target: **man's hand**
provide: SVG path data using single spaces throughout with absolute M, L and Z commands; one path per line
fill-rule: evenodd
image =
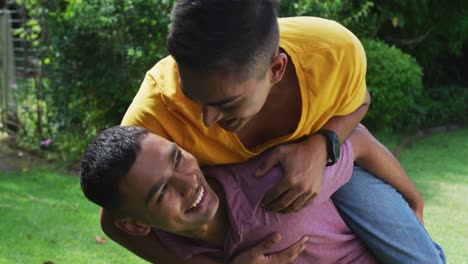
M 231 264 L 274 264 L 293 263 L 299 255 L 305 248 L 307 240 L 307 236 L 305 236 L 300 240 L 288 248 L 284 250 L 274 254 L 269 255 L 265 255 L 265 252 L 270 249 L 274 246 L 281 240 L 281 236 L 277 233 L 275 233 L 264 240 L 259 244 L 243 252 L 236 257 L 231 261 Z
M 421 223 L 423 225 L 424 225 L 423 214 L 424 202 L 422 197 L 420 193 L 418 191 L 416 196 L 412 199 L 411 200 L 404 197 L 405 199 L 408 203 L 410 207 L 413 211 L 418 219 Z
M 310 204 L 313 199 L 319 194 L 321 188 L 324 169 L 327 161 L 326 138 L 322 135 L 313 134 L 306 141 L 278 146 L 272 151 L 260 167 L 256 174 L 257 177 L 264 175 L 273 167 L 280 162 L 284 171 L 283 179 L 274 187 L 267 192 L 263 200 L 262 205 L 268 210 L 276 212 L 285 213 L 297 212 Z

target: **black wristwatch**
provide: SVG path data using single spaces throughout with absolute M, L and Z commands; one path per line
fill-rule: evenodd
M 319 130 L 314 134 L 320 134 L 325 136 L 327 143 L 327 148 L 328 160 L 326 166 L 330 166 L 335 164 L 339 159 L 340 155 L 340 143 L 338 137 L 333 131 L 329 130 Z

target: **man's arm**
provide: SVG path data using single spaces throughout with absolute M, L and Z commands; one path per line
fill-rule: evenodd
M 293 263 L 295 260 L 304 249 L 308 238 L 305 236 L 285 250 L 269 255 L 264 254 L 276 245 L 281 239 L 280 234 L 273 234 L 267 237 L 260 243 L 242 252 L 230 261 L 226 261 L 215 259 L 202 255 L 197 255 L 187 260 L 181 260 L 170 250 L 163 246 L 155 234 L 151 233 L 146 236 L 132 236 L 115 227 L 113 217 L 103 209 L 101 209 L 101 227 L 107 236 L 136 255 L 152 263 L 165 264 L 223 264 L 227 263 L 236 264 L 272 264 Z
M 353 112 L 347 115 L 343 116 L 336 116 L 329 119 L 321 129 L 334 131 L 342 144 L 351 134 L 364 117 L 368 110 L 370 105 L 370 101 L 371 101 L 369 92 L 366 90 L 365 98 L 362 104 Z
M 194 257 L 189 261 L 184 261 L 177 258 L 175 254 L 161 244 L 158 238 L 152 233 L 146 236 L 134 236 L 126 233 L 115 226 L 113 222 L 114 220 L 113 216 L 101 208 L 101 226 L 105 234 L 114 241 L 138 256 L 152 263 L 158 263 L 162 264 L 166 263 L 181 264 L 186 264 L 190 263 L 197 264 L 197 263 L 202 264 L 204 263 L 209 264 L 214 264 L 223 263 L 203 256 L 198 256 Z
M 307 206 L 320 192 L 324 168 L 327 162 L 327 155 L 326 138 L 318 134 L 313 134 L 303 142 L 285 145 L 277 147 L 270 155 L 271 155 L 264 163 L 256 174 L 257 177 L 263 175 L 278 163 L 281 163 L 285 172 L 285 176 L 279 184 L 271 189 L 264 197 L 263 203 L 267 210 L 278 212 L 288 213 L 298 211 Z M 337 135 L 341 143 L 348 138 L 352 131 L 359 123 L 367 112 L 370 102 L 370 96 L 367 90 L 365 97 L 361 105 L 353 112 L 347 115 L 331 117 L 321 129 L 333 130 Z
M 376 139 L 371 134 L 363 125 L 358 125 L 349 138 L 353 146 L 353 149 L 355 161 L 358 165 L 380 179 L 386 182 L 395 188 L 404 198 L 422 223 L 423 221 L 423 200 L 421 195 L 397 160 L 389 150 Z

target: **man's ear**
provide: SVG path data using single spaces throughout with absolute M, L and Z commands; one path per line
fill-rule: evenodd
M 125 232 L 131 235 L 138 236 L 144 236 L 148 235 L 151 230 L 150 226 L 135 220 L 135 219 L 128 217 L 124 217 L 118 219 L 114 221 L 114 225 Z
M 272 62 L 270 66 L 271 80 L 271 82 L 275 83 L 281 81 L 285 73 L 288 62 L 288 58 L 286 54 L 282 52 L 280 52 L 274 57 Z

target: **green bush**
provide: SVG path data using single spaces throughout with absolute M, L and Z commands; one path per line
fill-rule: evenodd
M 388 45 L 381 41 L 373 40 L 363 40 L 362 42 L 366 51 L 368 67 L 366 80 L 368 89 L 371 95 L 372 102 L 368 113 L 364 121 L 366 125 L 374 129 L 401 130 L 407 131 L 417 127 L 421 121 L 421 115 L 423 111 L 419 105 L 421 99 L 422 89 L 422 69 L 418 64 L 414 58 L 395 47 Z
M 375 23 L 366 23 L 367 27 L 375 28 L 375 33 L 372 37 L 376 36 L 388 43 L 394 44 L 417 59 L 418 63 L 424 68 L 424 84 L 428 86 L 436 86 L 448 84 L 468 85 L 468 78 L 466 78 L 468 55 L 468 1 L 464 0 L 441 1 L 435 0 L 418 0 L 414 1 L 400 0 L 373 0 L 376 11 L 372 13 L 378 17 Z
M 61 141 L 60 146 L 72 159 L 80 156 L 86 143 L 99 129 L 119 123 L 126 109 L 141 83 L 145 73 L 154 63 L 167 54 L 165 50 L 165 40 L 172 1 L 124 0 L 89 0 L 87 1 L 71 1 L 64 11 L 48 18 L 51 46 L 49 76 L 54 76 L 50 81 L 54 90 L 51 94 L 53 105 L 53 123 L 60 124 L 56 132 L 57 140 Z M 60 131 L 66 131 L 65 135 Z
M 55 73 L 51 82 L 57 96 L 53 101 L 57 103 L 58 111 L 65 119 L 79 121 L 83 119 L 80 112 L 76 108 L 83 110 L 97 110 L 101 114 L 95 117 L 96 120 L 87 120 L 98 125 L 102 125 L 119 122 L 129 102 L 140 85 L 145 73 L 154 63 L 167 54 L 165 50 L 165 40 L 172 1 L 158 1 L 136 0 L 132 1 L 116 0 L 90 0 L 71 2 L 64 12 L 48 18 L 52 52 L 50 52 L 50 73 Z
M 17 98 L 20 103 L 28 99 L 29 105 L 39 105 L 45 103 L 43 117 L 38 119 L 35 115 L 24 116 L 37 123 L 42 122 L 39 126 L 35 126 L 34 133 L 19 133 L 21 143 L 31 142 L 32 148 L 37 148 L 41 139 L 50 138 L 54 141 L 54 149 L 67 159 L 78 159 L 87 143 L 103 127 L 118 124 L 142 81 L 147 70 L 166 54 L 165 41 L 173 0 L 87 0 L 51 1 L 24 0 L 31 19 L 40 21 L 40 35 L 36 33 L 31 41 L 40 41 L 40 59 L 43 73 L 37 83 L 47 85 L 35 86 L 37 97 Z M 23 37 L 27 39 L 30 29 L 24 29 Z
M 21 124 L 18 140 L 23 147 L 39 148 L 41 140 L 50 139 L 54 142 L 50 149 L 60 154 L 64 159 L 78 160 L 87 143 L 101 128 L 120 123 L 121 118 L 143 79 L 146 70 L 166 54 L 165 40 L 169 19 L 170 10 L 175 0 L 47 0 L 15 0 L 21 6 L 26 6 L 28 20 L 24 29 L 18 32 L 18 36 L 28 40 L 39 52 L 38 64 L 42 66 L 42 74 L 24 82 L 33 84 L 30 89 L 18 89 L 17 99 Z M 466 110 L 460 97 L 453 98 L 456 103 L 447 108 L 442 108 L 444 101 L 439 101 L 431 94 L 421 98 L 421 69 L 414 59 L 395 48 L 378 41 L 367 40 L 363 43 L 367 50 L 368 62 L 367 84 L 372 95 L 371 108 L 365 121 L 370 127 L 409 130 L 420 124 L 426 125 L 460 119 L 460 111 Z M 330 1 L 314 0 L 284 1 L 280 5 L 280 16 L 313 15 L 336 20 L 349 28 L 359 37 L 377 35 L 382 24 L 386 24 L 394 16 L 392 12 L 384 12 L 382 1 L 370 1 L 364 0 L 350 1 L 336 0 Z M 398 27 L 411 24 L 397 16 L 400 20 Z
M 332 0 L 328 1 L 314 0 L 298 0 L 296 1 L 280 1 L 279 16 L 301 16 L 305 15 L 308 16 L 317 16 L 325 18 L 334 19 L 338 18 L 338 14 L 343 8 L 344 4 L 342 0 Z
M 468 87 L 452 86 L 443 86 L 437 88 L 425 89 L 424 94 L 424 101 L 425 113 L 422 126 L 426 128 L 443 125 L 465 125 L 468 121 L 468 106 L 466 101 L 468 98 Z
M 368 21 L 371 19 L 375 19 L 375 17 L 370 16 L 374 5 L 373 1 L 363 0 L 352 1 L 334 0 L 325 1 L 321 0 L 306 0 L 288 1 L 284 0 L 280 2 L 279 16 L 283 17 L 290 16 L 315 16 L 334 20 L 351 29 L 356 35 L 360 37 L 369 35 L 370 27 L 367 26 L 370 22 L 363 23 L 363 21 Z

